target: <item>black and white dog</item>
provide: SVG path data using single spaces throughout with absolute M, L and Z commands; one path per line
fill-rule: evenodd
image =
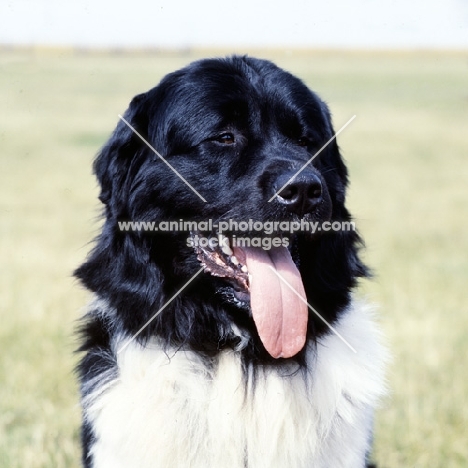
M 93 166 L 101 187 L 100 199 L 105 207 L 105 221 L 93 252 L 75 274 L 96 297 L 84 320 L 79 373 L 82 390 L 84 466 L 95 468 L 361 468 L 367 466 L 372 436 L 373 409 L 384 390 L 382 371 L 385 354 L 369 308 L 353 300 L 351 290 L 367 272 L 357 255 L 360 239 L 354 230 L 309 230 L 305 227 L 351 221 L 344 202 L 348 174 L 334 139 L 309 163 L 334 134 L 327 106 L 298 79 L 268 61 L 236 56 L 231 58 L 201 60 L 167 76 L 153 89 L 135 97 Z M 162 229 L 140 230 L 128 222 L 154 223 Z M 190 232 L 173 228 L 189 220 Z

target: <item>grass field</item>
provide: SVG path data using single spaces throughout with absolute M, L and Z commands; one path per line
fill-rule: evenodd
M 468 53 L 261 53 L 297 74 L 329 102 L 337 129 L 356 113 L 357 118 L 338 138 L 351 172 L 349 204 L 368 246 L 365 257 L 377 276 L 362 285 L 361 292 L 379 305 L 382 325 L 394 357 L 388 375 L 391 392 L 379 412 L 376 424 L 375 458 L 381 468 L 463 468 L 468 466 L 468 383 L 466 358 L 468 351 Z M 91 173 L 91 161 L 133 95 L 153 86 L 163 74 L 191 61 L 195 54 L 100 55 L 39 51 L 0 51 L 0 260 L 0 468 L 79 467 L 77 386 L 73 375 L 75 339 L 72 332 L 88 296 L 71 278 L 71 272 L 84 258 L 98 229 L 97 187 Z

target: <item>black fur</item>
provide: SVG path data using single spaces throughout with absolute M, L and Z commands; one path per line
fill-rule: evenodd
M 95 247 L 86 262 L 76 271 L 76 275 L 87 288 L 109 303 L 113 310 L 112 320 L 107 321 L 90 312 L 84 329 L 85 343 L 81 349 L 87 353 L 79 368 L 82 381 L 88 381 L 114 364 L 108 352 L 110 335 L 117 332 L 131 336 L 159 310 L 173 294 L 197 272 L 200 265 L 192 248 L 186 244 L 187 233 L 119 232 L 117 221 L 199 220 L 216 219 L 295 220 L 302 216 L 290 212 L 276 200 L 266 203 L 276 190 L 275 182 L 281 174 L 299 170 L 334 134 L 327 106 L 297 78 L 267 61 L 244 57 L 199 61 L 165 77 L 158 86 L 134 98 L 124 116 L 155 149 L 207 199 L 206 204 L 170 170 L 150 148 L 121 121 L 95 161 L 94 170 L 101 187 L 100 199 L 105 206 L 104 225 Z M 225 347 L 236 347 L 239 338 L 231 333 L 232 321 L 252 338 L 242 351 L 246 364 L 277 363 L 265 350 L 259 338 L 248 307 L 240 308 L 229 299 L 229 285 L 222 279 L 203 273 L 137 337 L 141 342 L 156 334 L 169 345 L 187 347 L 209 357 Z M 329 323 L 333 323 L 348 304 L 350 292 L 358 278 L 366 275 L 366 269 L 358 258 L 359 236 L 353 231 L 314 235 L 299 233 L 291 237 L 292 255 L 300 270 L 308 300 Z M 328 198 L 316 209 L 303 215 L 310 220 L 351 220 L 344 203 L 347 183 L 347 172 L 335 140 L 312 163 L 306 172 L 319 175 Z M 327 331 L 325 325 L 311 313 L 309 318 L 308 339 L 315 340 Z M 227 131 L 236 139 L 234 144 L 223 144 L 219 136 Z M 85 446 L 93 436 L 90 428 L 84 425 L 83 439 Z M 300 353 L 292 359 L 303 365 L 303 357 Z

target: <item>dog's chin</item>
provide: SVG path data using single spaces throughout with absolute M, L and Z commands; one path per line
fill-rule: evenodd
M 224 302 L 237 308 L 243 311 L 248 314 L 250 311 L 250 293 L 246 291 L 241 290 L 238 285 L 232 283 L 227 280 L 223 280 L 221 285 L 217 288 L 216 293 Z

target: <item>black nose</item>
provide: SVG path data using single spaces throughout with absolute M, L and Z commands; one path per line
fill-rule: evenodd
M 280 190 L 277 197 L 278 202 L 285 206 L 291 211 L 300 215 L 313 211 L 316 206 L 322 201 L 322 185 L 319 176 L 313 173 L 310 172 L 297 175 L 293 180 L 290 180 L 294 173 L 288 174 L 283 174 L 276 179 L 276 190 Z

